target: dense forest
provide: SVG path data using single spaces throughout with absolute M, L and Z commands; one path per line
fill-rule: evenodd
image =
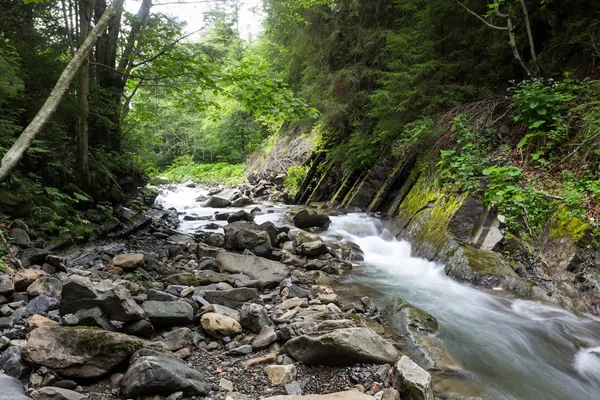
M 554 202 L 565 204 L 570 214 L 596 226 L 599 218 L 600 117 L 598 67 L 600 39 L 599 6 L 595 1 L 403 1 L 264 0 L 263 30 L 256 38 L 242 38 L 238 30 L 240 1 L 218 1 L 205 15 L 201 31 L 185 33 L 185 23 L 166 14 L 167 4 L 142 0 L 136 14 L 123 11 L 123 1 L 113 3 L 103 30 L 65 88 L 64 97 L 16 162 L 9 150 L 30 123 L 46 101 L 64 69 L 78 51 L 109 5 L 103 1 L 5 1 L 0 2 L 0 89 L 0 143 L 4 156 L 0 206 L 7 217 L 24 217 L 41 230 L 54 235 L 76 227 L 85 232 L 85 216 L 78 211 L 117 204 L 150 177 L 161 175 L 180 182 L 185 180 L 239 182 L 250 165 L 256 171 L 270 152 L 302 134 L 314 149 L 309 159 L 277 161 L 291 195 L 314 186 L 317 169 L 333 168 L 348 182 L 369 170 L 385 155 L 402 153 L 407 167 L 435 165 L 438 183 L 475 194 L 504 214 L 508 228 L 534 236 L 542 229 Z

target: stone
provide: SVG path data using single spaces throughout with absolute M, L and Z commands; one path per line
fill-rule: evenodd
M 284 301 L 278 305 L 277 304 L 277 308 L 283 310 L 287 310 L 296 308 L 301 307 L 306 307 L 308 304 L 308 300 L 305 298 L 292 298 Z
M 260 364 L 265 364 L 272 363 L 276 362 L 277 357 L 275 353 L 268 353 L 266 355 L 249 359 L 241 363 L 246 368 L 252 367 L 252 366 Z
M 40 295 L 44 295 L 55 298 L 59 298 L 61 294 L 62 288 L 62 284 L 60 280 L 56 278 L 44 276 L 34 282 L 28 286 L 27 290 L 27 294 L 32 297 L 35 297 Z
M 39 295 L 31 300 L 26 306 L 26 310 L 31 314 L 47 314 L 49 311 L 58 309 L 60 304 L 61 304 L 59 300 L 55 298 L 44 295 Z
M 301 229 L 305 229 L 315 227 L 326 229 L 328 228 L 331 222 L 330 218 L 326 215 L 317 211 L 313 210 L 304 209 L 294 215 L 293 222 L 295 226 Z
M 146 315 L 155 326 L 169 326 L 186 325 L 192 322 L 194 315 L 194 310 L 191 305 L 183 301 L 171 301 L 167 302 L 153 301 L 147 301 L 142 304 L 142 307 Z
M 27 269 L 22 269 L 18 270 L 14 277 L 14 289 L 17 291 L 23 291 L 27 289 L 29 285 L 30 285 L 40 278 L 46 274 L 42 271 L 37 269 L 29 268 L 25 268 Z
M 99 307 L 106 316 L 111 320 L 125 322 L 140 320 L 144 318 L 144 311 L 131 297 L 129 290 L 123 286 L 113 284 L 107 281 L 93 282 L 89 278 L 76 275 L 72 275 L 68 281 L 63 285 L 60 306 L 60 314 L 63 316 L 69 314 L 76 314 L 77 310 Z
M 301 254 L 313 257 L 328 253 L 328 249 L 326 245 L 323 241 L 314 241 L 310 242 L 303 243 L 299 246 L 299 250 L 300 254 Z
M 233 207 L 246 207 L 246 206 L 255 204 L 254 201 L 249 198 L 245 196 L 243 196 L 233 201 L 232 204 Z
M 169 276 L 166 281 L 172 285 L 177 285 L 194 286 L 192 287 L 207 285 L 213 283 L 219 283 L 223 282 L 231 284 L 235 284 L 235 280 L 229 275 L 220 273 L 210 270 L 199 270 L 201 271 L 186 272 Z
M 265 326 L 261 331 L 254 339 L 252 342 L 252 346 L 254 350 L 259 350 L 264 349 L 268 347 L 277 341 L 278 337 L 273 326 Z
M 221 378 L 219 382 L 219 387 L 221 391 L 230 392 L 231 392 L 235 389 L 234 388 L 233 382 L 223 378 Z
M 253 222 L 254 220 L 254 215 L 251 214 L 244 210 L 239 211 L 229 215 L 227 219 L 227 222 L 231 224 L 231 223 L 241 221 Z
M 244 303 L 240 311 L 240 324 L 245 328 L 255 333 L 260 333 L 263 327 L 273 324 L 267 312 L 263 306 L 258 304 L 252 303 Z
M 15 288 L 12 279 L 6 274 L 0 274 L 0 294 L 3 295 L 8 295 L 12 294 L 15 290 Z
M 121 268 L 125 270 L 130 269 L 134 269 L 144 265 L 144 254 L 139 254 L 122 254 L 118 255 L 113 258 L 113 266 Z
M 0 400 L 29 400 L 29 398 L 24 394 L 24 390 L 23 386 L 19 380 L 10 376 L 0 373 Z
M 271 384 L 278 385 L 284 385 L 289 384 L 295 380 L 297 374 L 296 365 L 269 365 L 263 368 L 267 374 L 269 380 Z
M 226 316 L 232 318 L 240 323 L 240 313 L 236 310 L 222 305 L 216 304 L 210 304 L 202 307 L 201 312 L 204 313 L 212 312 L 221 315 Z
M 27 342 L 22 352 L 23 358 L 30 363 L 47 367 L 64 377 L 83 378 L 93 378 L 102 376 L 111 371 L 128 358 L 137 350 L 143 347 L 142 341 L 134 337 L 119 333 L 111 332 L 94 328 L 41 326 L 29 334 Z
M 400 360 L 394 365 L 393 374 L 393 387 L 398 390 L 403 398 L 410 400 L 435 400 L 431 383 L 431 375 L 426 371 L 415 363 L 407 356 L 402 356 Z
M 352 365 L 356 363 L 376 363 L 380 364 L 395 363 L 400 357 L 398 350 L 389 342 L 368 328 L 345 328 L 322 334 L 318 333 L 299 336 L 292 339 L 283 346 L 282 351 L 287 353 L 295 359 L 309 365 L 337 365 L 341 366 Z
M 11 316 L 7 316 L 9 317 L 0 317 L 0 330 L 12 329 L 15 325 L 15 318 Z
M 172 331 L 162 334 L 162 339 L 160 340 L 166 344 L 170 351 L 174 352 L 179 350 L 183 348 L 192 347 L 194 344 L 194 333 L 188 328 L 179 328 Z
M 203 204 L 204 207 L 211 208 L 226 208 L 231 206 L 232 202 L 231 201 L 221 197 L 217 196 L 210 196 Z
M 168 395 L 177 392 L 181 392 L 186 396 L 206 395 L 210 391 L 210 386 L 205 376 L 199 371 L 191 367 L 179 358 L 169 356 L 155 351 L 141 350 L 134 354 L 131 360 L 130 365 L 122 381 L 123 394 L 131 399 L 143 396 Z
M 298 381 L 294 381 L 290 383 L 285 385 L 284 385 L 286 392 L 288 395 L 301 396 L 302 394 L 302 388 L 299 382 Z
M 374 400 L 374 396 L 367 395 L 361 392 L 356 390 L 342 392 L 332 393 L 321 395 L 312 395 L 298 396 L 294 395 L 290 396 L 285 395 L 279 396 L 267 397 L 262 400 Z
M 267 232 L 259 230 L 257 225 L 252 222 L 244 221 L 237 221 L 229 224 L 224 227 L 225 241 L 225 249 L 242 250 L 246 249 L 251 250 L 259 246 L 267 244 L 269 249 L 271 246 L 271 240 L 269 235 Z
M 122 327 L 122 332 L 131 335 L 147 338 L 151 337 L 154 332 L 154 328 L 148 318 L 136 321 L 132 321 L 125 323 Z
M 20 379 L 26 376 L 31 370 L 31 366 L 23 360 L 21 355 L 22 351 L 19 347 L 13 346 L 3 352 L 0 356 L 0 367 L 10 376 L 15 378 Z
M 211 303 L 224 305 L 228 307 L 236 309 L 241 307 L 245 302 L 257 303 L 261 303 L 258 291 L 254 288 L 237 288 L 233 289 L 220 291 L 218 290 L 210 290 L 205 292 L 204 296 L 205 300 Z
M 32 392 L 30 395 L 33 400 L 84 400 L 88 398 L 87 396 L 72 390 L 65 389 L 56 387 L 43 387 Z
M 219 338 L 236 335 L 242 332 L 242 327 L 235 319 L 214 313 L 207 313 L 201 316 L 201 327 L 212 336 Z
M 60 324 L 56 321 L 52 320 L 48 318 L 38 314 L 34 314 L 27 319 L 27 326 L 34 329 L 44 325 L 55 326 L 59 326 Z
M 12 243 L 17 246 L 24 248 L 31 247 L 31 242 L 30 238 L 28 234 L 24 229 L 20 228 L 12 228 L 9 232 L 9 237 L 12 238 Z
M 288 267 L 281 263 L 274 261 L 251 255 L 245 255 L 230 253 L 222 253 L 217 255 L 216 260 L 219 267 L 222 271 L 226 271 L 232 273 L 242 273 L 253 279 L 257 280 L 266 287 L 272 287 L 276 286 L 289 275 L 290 271 Z

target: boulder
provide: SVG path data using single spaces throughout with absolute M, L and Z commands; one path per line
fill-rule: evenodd
M 121 383 L 124 395 L 129 398 L 137 398 L 142 396 L 169 395 L 176 392 L 182 392 L 186 396 L 199 396 L 206 395 L 210 389 L 207 379 L 201 372 L 191 367 L 183 361 L 177 358 L 153 351 L 143 350 L 138 352 L 132 357 L 130 365 Z
M 61 297 L 60 310 L 60 315 L 74 314 L 81 309 L 88 309 L 99 307 L 102 311 L 110 320 L 126 322 L 131 321 L 140 320 L 144 318 L 144 312 L 140 306 L 132 299 L 129 292 L 125 287 L 115 285 L 107 281 L 93 282 L 88 278 L 76 275 L 72 275 L 68 281 L 63 285 Z
M 24 390 L 23 386 L 19 380 L 4 374 L 0 373 L 0 400 L 29 400 L 29 398 L 24 394 Z
M 211 208 L 226 208 L 231 206 L 232 202 L 231 201 L 221 197 L 217 196 L 210 196 L 203 204 L 204 207 Z
M 285 385 L 290 383 L 295 380 L 297 374 L 296 365 L 269 365 L 263 368 L 267 374 L 269 380 L 271 384 L 278 385 Z
M 295 226 L 301 229 L 305 229 L 315 227 L 326 229 L 328 228 L 331 222 L 330 218 L 327 215 L 314 210 L 305 209 L 295 214 L 293 218 L 293 222 Z
M 30 363 L 47 367 L 64 377 L 85 378 L 94 378 L 102 376 L 111 371 L 128 358 L 136 351 L 143 347 L 142 341 L 134 337 L 119 333 L 110 332 L 96 328 L 43 326 L 36 329 L 29 334 L 27 342 L 22 352 L 23 358 Z
M 20 379 L 26 376 L 31 370 L 31 366 L 25 362 L 22 358 L 21 354 L 22 352 L 20 348 L 15 346 L 12 346 L 7 349 L 1 354 L 0 359 L 0 367 L 10 376 L 15 378 Z
M 194 315 L 194 310 L 191 305 L 183 301 L 169 301 L 165 302 L 157 301 L 147 301 L 142 304 L 142 308 L 154 326 L 169 326 L 186 325 L 192 322 Z
M 263 327 L 273 324 L 268 314 L 263 306 L 258 304 L 252 303 L 244 303 L 240 311 L 240 322 L 243 327 L 255 333 L 260 333 Z
M 233 213 L 228 216 L 227 221 L 229 224 L 240 221 L 244 221 L 253 222 L 255 217 L 251 214 L 244 210 L 240 210 L 240 211 Z
M 214 313 L 207 313 L 201 316 L 201 325 L 203 329 L 211 335 L 218 338 L 229 336 L 233 336 L 242 332 L 242 328 L 238 321 L 232 318 L 222 315 Z
M 242 250 L 247 249 L 251 250 L 257 247 L 266 245 L 271 246 L 271 240 L 269 234 L 264 231 L 258 230 L 257 225 L 252 222 L 242 221 L 239 221 L 230 223 L 224 227 L 225 241 L 225 249 Z
M 287 353 L 297 360 L 310 365 L 337 365 L 344 366 L 359 363 L 393 364 L 399 359 L 400 353 L 392 344 L 368 328 L 345 328 L 322 334 L 308 334 L 291 339 L 283 346 L 282 351 Z
M 55 321 L 43 316 L 38 314 L 34 314 L 27 319 L 27 326 L 34 329 L 44 325 L 60 326 L 59 322 Z
M 374 397 L 363 393 L 357 390 L 350 391 L 340 392 L 321 395 L 307 395 L 303 396 L 299 395 L 294 395 L 288 396 L 286 395 L 276 396 L 264 398 L 264 400 L 374 400 Z
M 45 273 L 41 270 L 31 268 L 22 269 L 18 270 L 14 277 L 14 289 L 17 291 L 23 291 L 27 289 L 29 285 L 30 285 L 45 275 Z
M 240 314 L 238 311 L 223 305 L 215 304 L 209 304 L 201 308 L 201 313 L 208 313 L 210 312 L 232 318 L 240 323 Z
M 41 295 L 45 295 L 50 297 L 59 298 L 61 294 L 62 288 L 62 284 L 60 280 L 53 277 L 49 277 L 45 276 L 37 280 L 27 287 L 27 294 L 32 297 L 35 297 Z
M 393 386 L 400 392 L 403 399 L 412 400 L 436 400 L 433 393 L 431 375 L 426 371 L 415 363 L 407 356 L 402 356 L 400 360 L 394 365 L 393 374 Z
M 194 333 L 188 328 L 180 328 L 169 332 L 164 333 L 162 336 L 161 341 L 166 344 L 170 351 L 174 352 L 179 350 L 183 348 L 191 348 L 194 344 Z
M 234 288 L 236 289 L 224 290 L 214 290 L 206 291 L 204 295 L 205 300 L 211 303 L 224 305 L 231 308 L 237 309 L 247 302 L 256 303 L 261 303 L 258 291 L 254 288 Z
M 13 293 L 15 289 L 12 279 L 6 274 L 0 274 L 0 295 L 9 295 Z
M 288 267 L 281 263 L 263 258 L 250 255 L 245 255 L 230 253 L 221 253 L 216 256 L 217 263 L 220 269 L 232 273 L 242 273 L 260 282 L 264 287 L 272 287 L 276 286 L 289 275 L 290 271 Z M 262 232 L 268 237 L 266 232 Z
M 84 400 L 88 398 L 87 396 L 82 394 L 75 391 L 62 388 L 54 387 L 43 387 L 32 392 L 30 395 L 33 400 Z
M 232 204 L 233 207 L 244 207 L 250 205 L 255 204 L 254 201 L 249 198 L 245 196 L 243 196 L 233 201 Z
M 44 295 L 39 295 L 31 300 L 26 306 L 26 310 L 31 314 L 46 314 L 50 311 L 59 308 L 60 302 L 58 299 Z
M 299 247 L 299 253 L 307 256 L 314 257 L 324 254 L 328 253 L 328 249 L 326 245 L 323 241 L 313 241 L 311 242 L 302 243 Z
M 31 242 L 30 238 L 28 234 L 24 229 L 20 228 L 12 228 L 9 232 L 9 236 L 12 240 L 13 244 L 23 248 L 31 247 Z
M 278 337 L 273 326 L 265 326 L 261 331 L 254 339 L 252 342 L 252 346 L 254 350 L 261 350 L 266 348 L 277 341 Z
M 134 269 L 140 266 L 144 266 L 144 254 L 121 254 L 113 257 L 113 265 L 116 267 L 124 269 L 124 270 L 129 269 Z

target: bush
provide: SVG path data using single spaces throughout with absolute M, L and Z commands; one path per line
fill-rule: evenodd
M 191 156 L 182 156 L 176 158 L 163 174 L 166 177 L 172 182 L 179 183 L 191 180 L 195 182 L 211 184 L 219 183 L 232 184 L 240 183 L 244 178 L 244 171 L 245 169 L 243 164 L 229 164 L 225 163 L 209 164 L 199 164 L 194 161 Z
M 292 197 L 296 195 L 305 178 L 309 170 L 309 166 L 293 166 L 287 169 L 287 175 L 284 182 L 284 187 L 288 189 Z

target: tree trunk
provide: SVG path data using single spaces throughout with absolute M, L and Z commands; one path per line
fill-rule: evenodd
M 6 180 L 7 178 L 30 147 L 32 142 L 38 133 L 42 130 L 57 108 L 72 81 L 89 55 L 99 36 L 106 28 L 112 15 L 122 7 L 124 0 L 114 0 L 105 11 L 95 27 L 82 44 L 64 70 L 45 103 L 33 119 L 21 134 L 17 140 L 4 156 L 0 165 L 0 182 Z
M 79 183 L 86 189 L 90 183 L 89 158 L 89 116 L 90 72 L 89 53 L 81 67 L 79 73 L 79 93 L 80 115 L 77 122 L 76 153 L 76 171 Z M 89 34 L 91 27 L 93 7 L 93 2 L 90 0 L 82 0 L 80 8 L 80 43 L 83 43 Z

